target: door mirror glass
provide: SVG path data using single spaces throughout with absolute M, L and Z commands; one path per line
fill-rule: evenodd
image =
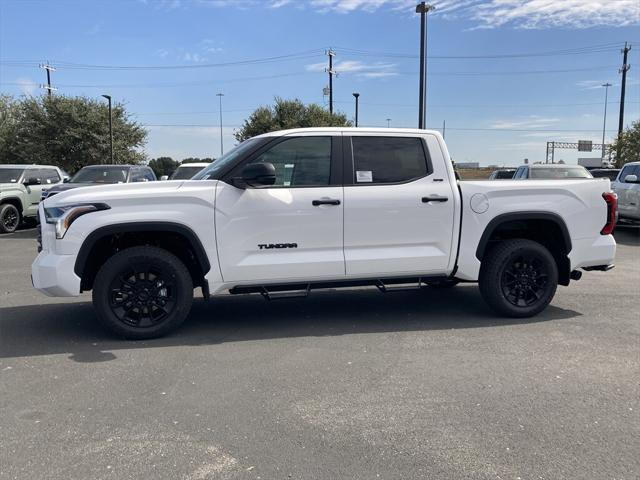
M 169 179 L 169 176 L 167 175 L 163 175 L 160 177 L 160 181 L 165 181 Z
M 259 163 L 253 163 L 245 166 L 242 171 L 242 181 L 247 185 L 251 187 L 261 187 L 274 185 L 276 178 L 276 173 L 274 165 L 272 163 L 264 162 Z
M 24 181 L 24 185 L 27 186 L 41 185 L 41 181 L 39 178 L 33 177 L 29 177 Z
M 639 183 L 637 175 L 633 174 L 629 175 L 626 175 L 624 179 L 624 182 L 627 183 Z
M 63 183 L 68 183 L 70 181 L 70 177 L 64 177 L 63 179 Z

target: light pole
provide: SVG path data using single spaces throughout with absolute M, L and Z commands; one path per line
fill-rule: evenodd
M 221 157 L 223 154 L 223 130 L 222 103 L 222 97 L 225 95 L 222 93 L 218 93 L 216 94 L 219 98 L 219 106 L 220 128 L 220 143 Z
M 427 49 L 426 41 L 427 31 L 427 13 L 436 8 L 432 5 L 430 5 L 425 2 L 421 2 L 416 7 L 415 11 L 420 14 L 420 67 L 419 98 L 419 124 L 417 128 L 424 129 L 426 124 L 426 74 L 427 67 L 426 63 Z
M 607 111 L 608 95 L 608 88 L 613 85 L 610 83 L 606 83 L 601 85 L 606 88 L 605 89 L 605 94 L 604 115 L 603 122 L 602 145 L 601 158 L 603 162 L 605 158 L 605 142 L 606 120 Z
M 388 118 L 386 119 L 387 123 L 387 128 L 390 128 L 390 123 L 392 119 L 390 118 Z
M 103 95 L 101 96 L 108 100 L 109 125 L 110 147 L 110 163 L 112 164 L 114 163 L 113 146 L 113 142 L 112 119 L 112 97 L 109 95 Z
M 355 98 L 355 127 L 358 127 L 358 116 L 359 98 L 360 94 L 358 93 L 353 93 L 353 95 Z

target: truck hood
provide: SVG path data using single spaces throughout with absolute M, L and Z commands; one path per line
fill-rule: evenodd
M 102 202 L 114 206 L 119 204 L 144 203 L 171 203 L 171 197 L 188 195 L 191 190 L 214 189 L 217 181 L 213 180 L 199 181 L 189 181 L 179 180 L 177 181 L 163 181 L 105 185 L 80 186 L 66 190 L 48 198 L 43 202 L 45 207 L 68 205 L 73 204 Z
M 26 189 L 25 188 L 22 184 L 18 183 L 14 183 L 8 182 L 10 183 L 0 183 L 0 192 L 5 193 L 3 192 L 12 191 L 23 191 Z

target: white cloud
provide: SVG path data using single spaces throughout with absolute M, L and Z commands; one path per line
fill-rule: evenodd
M 589 90 L 604 89 L 603 85 L 606 83 L 611 83 L 613 88 L 619 85 L 617 82 L 608 82 L 601 80 L 581 80 L 575 84 L 583 90 Z
M 162 58 L 166 58 L 169 55 L 170 51 L 166 49 L 157 49 L 155 53 L 156 55 Z
M 366 63 L 361 61 L 349 60 L 334 62 L 333 69 L 339 74 L 354 74 L 357 76 L 365 78 L 380 78 L 394 76 L 399 74 L 395 70 L 396 64 L 379 62 L 371 63 Z M 318 72 L 324 71 L 327 66 L 327 62 L 321 62 L 312 64 L 306 66 L 307 71 Z
M 436 8 L 432 15 L 440 15 L 448 19 L 468 19 L 475 23 L 477 28 L 492 28 L 504 26 L 527 29 L 564 28 L 586 28 L 598 26 L 627 26 L 640 24 L 640 2 L 636 0 L 444 0 L 432 2 Z M 320 12 L 334 12 L 345 13 L 360 11 L 372 12 L 385 8 L 411 13 L 417 0 L 306 0 L 306 5 Z M 291 3 L 287 0 L 272 0 L 272 6 L 281 6 Z
M 200 54 L 196 52 L 185 52 L 183 56 L 183 60 L 189 62 L 198 63 L 202 63 L 206 61 L 207 59 Z
M 25 95 L 30 96 L 38 89 L 39 85 L 35 81 L 30 78 L 20 77 L 16 81 L 21 92 Z
M 534 129 L 551 127 L 561 120 L 559 118 L 551 117 L 543 117 L 535 115 L 531 115 L 526 117 L 519 117 L 515 119 L 501 120 L 496 121 L 490 125 L 490 128 L 499 129 Z

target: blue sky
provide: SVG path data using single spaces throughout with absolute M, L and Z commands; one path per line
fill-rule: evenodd
M 148 157 L 167 155 L 177 158 L 219 155 L 218 92 L 223 92 L 223 138 L 226 149 L 234 145 L 233 132 L 257 105 L 269 104 L 277 96 L 327 104 L 321 90 L 327 85 L 325 49 L 332 47 L 336 51 L 334 91 L 335 108 L 353 117 L 353 91 L 360 92 L 360 125 L 384 126 L 413 127 L 417 126 L 418 44 L 419 23 L 414 0 L 109 0 L 0 0 L 0 92 L 16 95 L 39 95 L 46 76 L 37 64 L 48 61 L 57 68 L 52 77 L 59 93 L 100 97 L 104 92 L 125 103 L 133 116 L 149 128 Z M 544 160 L 546 141 L 601 140 L 604 102 L 603 82 L 610 82 L 607 122 L 607 142 L 616 134 L 620 93 L 621 48 L 626 40 L 632 43 L 624 123 L 640 119 L 640 3 L 636 0 L 583 1 L 579 0 L 489 0 L 433 1 L 437 9 L 429 19 L 427 127 L 440 129 L 446 119 L 446 138 L 452 155 L 457 162 L 478 161 L 482 164 L 517 165 L 524 159 Z M 577 151 L 557 151 L 556 158 L 575 163 Z M 262 61 L 230 65 L 247 59 Z

